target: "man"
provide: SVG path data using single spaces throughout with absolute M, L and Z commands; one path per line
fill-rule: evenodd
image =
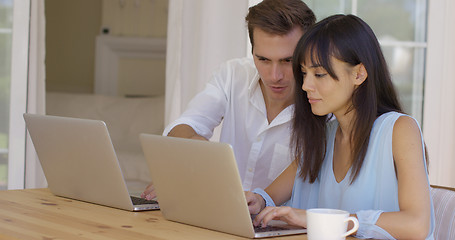
M 232 144 L 244 190 L 267 187 L 291 162 L 289 145 L 295 86 L 291 61 L 293 53 L 298 41 L 304 33 L 316 20 L 314 13 L 300 0 L 265 0 L 250 8 L 246 18 L 252 49 L 253 59 L 246 58 L 230 60 L 221 66 L 213 75 L 212 79 L 203 91 L 196 95 L 190 102 L 186 111 L 165 129 L 163 135 L 206 140 L 212 136 L 214 128 L 223 121 L 220 137 L 220 141 Z M 153 186 L 149 185 L 141 196 L 151 200 L 155 195 Z

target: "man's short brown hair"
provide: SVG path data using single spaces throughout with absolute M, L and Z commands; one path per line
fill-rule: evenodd
M 249 35 L 252 46 L 254 46 L 253 33 L 254 28 L 259 28 L 267 33 L 279 35 L 285 35 L 295 28 L 296 26 L 300 27 L 304 33 L 309 27 L 315 23 L 316 18 L 312 10 L 301 0 L 264 0 L 256 5 L 249 8 L 249 11 L 245 19 L 247 23 Z

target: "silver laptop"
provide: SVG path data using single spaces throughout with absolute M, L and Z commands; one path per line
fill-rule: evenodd
M 50 191 L 56 195 L 126 210 L 135 211 L 158 209 L 158 202 L 144 202 L 139 198 L 130 196 L 106 126 L 104 121 L 30 114 L 23 114 L 25 122 L 44 172 Z M 139 200 L 139 204 L 132 204 L 135 200 Z
M 229 144 L 169 137 L 147 134 L 140 134 L 140 140 L 147 161 L 150 167 L 151 177 L 155 187 L 163 216 L 169 220 L 232 234 L 250 238 L 254 238 L 306 233 L 306 229 L 292 227 L 283 222 L 275 221 L 272 227 L 263 229 L 259 228 L 255 230 L 252 223 L 252 218 L 249 212 L 236 162 L 232 148 Z

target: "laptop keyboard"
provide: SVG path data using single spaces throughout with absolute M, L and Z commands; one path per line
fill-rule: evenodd
M 264 227 L 258 226 L 253 228 L 256 233 L 261 232 L 263 232 L 278 231 L 283 230 L 289 230 L 289 228 L 282 227 L 276 226 L 268 226 Z
M 132 201 L 133 205 L 137 205 L 152 204 L 158 204 L 158 202 L 154 200 L 148 200 L 143 198 L 132 196 L 130 196 Z

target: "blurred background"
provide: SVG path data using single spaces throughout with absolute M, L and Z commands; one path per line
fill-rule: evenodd
M 160 133 L 165 125 L 177 117 L 185 108 L 188 101 L 202 88 L 217 65 L 230 58 L 249 56 L 251 51 L 244 21 L 248 7 L 260 1 L 228 0 L 40 0 L 33 1 L 0 0 L 0 189 L 8 189 L 46 186 L 45 182 L 31 144 L 27 139 L 21 113 L 31 112 L 100 119 L 107 122 L 117 151 L 121 151 L 125 158 L 133 156 L 141 161 L 141 153 L 135 142 L 136 132 L 153 132 Z M 449 68 L 443 63 L 454 63 L 453 57 L 447 59 L 447 51 L 454 53 L 453 47 L 449 48 L 448 39 L 453 41 L 453 31 L 447 31 L 455 22 L 449 14 L 450 9 L 455 10 L 455 4 L 449 0 L 431 3 L 427 0 L 306 0 L 307 5 L 315 12 L 318 20 L 336 13 L 355 14 L 362 18 L 372 27 L 380 42 L 405 111 L 417 119 L 423 128 L 430 155 L 430 179 L 433 184 L 455 186 L 455 180 L 448 171 L 454 167 L 449 160 L 455 156 L 452 147 L 455 142 L 455 131 L 450 121 L 455 119 L 455 104 Z M 131 182 L 148 180 L 147 172 L 137 171 L 142 165 L 125 162 L 121 169 L 130 176 Z M 133 130 L 131 116 L 135 117 Z M 133 147 L 121 149 L 128 144 Z

